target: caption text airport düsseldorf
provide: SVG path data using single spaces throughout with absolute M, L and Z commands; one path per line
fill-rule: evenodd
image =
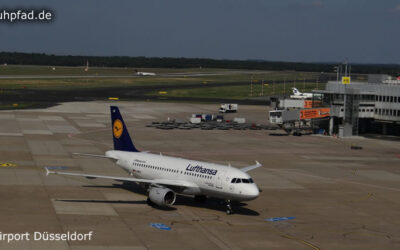
M 57 233 L 41 232 L 37 232 L 29 233 L 31 232 L 19 233 L 6 233 L 0 232 L 0 241 L 5 241 L 8 243 L 15 241 L 32 241 L 30 240 L 37 241 L 89 241 L 93 239 L 93 231 L 89 231 L 88 233 L 80 233 L 76 232 Z

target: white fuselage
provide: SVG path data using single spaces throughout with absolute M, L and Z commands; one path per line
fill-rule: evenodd
M 184 181 L 196 184 L 192 187 L 188 188 L 180 188 L 168 187 L 177 193 L 192 195 L 202 195 L 229 200 L 243 201 L 255 199 L 259 194 L 259 189 L 248 174 L 240 170 L 233 167 L 210 163 L 149 153 L 139 152 L 130 152 L 111 150 L 106 152 L 106 155 L 118 159 L 116 163 L 131 175 L 137 178 L 148 179 L 152 180 L 157 179 Z M 235 178 L 234 183 L 231 182 Z
M 156 74 L 155 73 L 147 72 L 137 72 L 136 75 L 141 76 L 155 76 Z
M 295 94 L 290 96 L 290 98 L 295 99 L 308 99 L 313 97 L 312 93 L 303 93 L 299 94 Z

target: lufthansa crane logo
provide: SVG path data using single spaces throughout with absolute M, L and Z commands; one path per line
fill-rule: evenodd
M 122 120 L 116 119 L 113 124 L 113 134 L 115 138 L 119 139 L 123 132 L 123 123 L 120 121 Z

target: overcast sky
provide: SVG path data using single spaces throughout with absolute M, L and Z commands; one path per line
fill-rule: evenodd
M 400 63 L 400 0 L 228 0 L 139 0 L 80 0 L 1 0 L 0 8 L 48 8 L 54 12 L 55 20 L 50 23 L 12 24 L 0 23 L 0 51 L 39 52 L 58 54 L 87 55 L 103 55 L 173 57 L 195 57 L 225 59 L 254 59 L 315 62 L 341 62 L 347 57 L 350 62 L 373 63 Z

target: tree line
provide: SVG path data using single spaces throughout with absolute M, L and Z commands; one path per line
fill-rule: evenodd
M 84 66 L 88 60 L 91 66 L 100 67 L 115 67 L 160 68 L 197 68 L 201 67 L 206 68 L 241 69 L 256 70 L 270 70 L 274 71 L 281 70 L 301 71 L 310 72 L 333 72 L 334 67 L 340 63 L 307 63 L 291 62 L 275 61 L 253 60 L 235 60 L 217 59 L 195 58 L 148 57 L 109 56 L 83 56 L 61 55 L 55 55 L 40 53 L 1 52 L 0 53 L 0 64 L 4 63 L 16 65 L 38 65 L 61 66 Z M 400 64 L 352 64 L 352 73 L 369 74 L 389 74 L 395 76 L 400 75 Z

